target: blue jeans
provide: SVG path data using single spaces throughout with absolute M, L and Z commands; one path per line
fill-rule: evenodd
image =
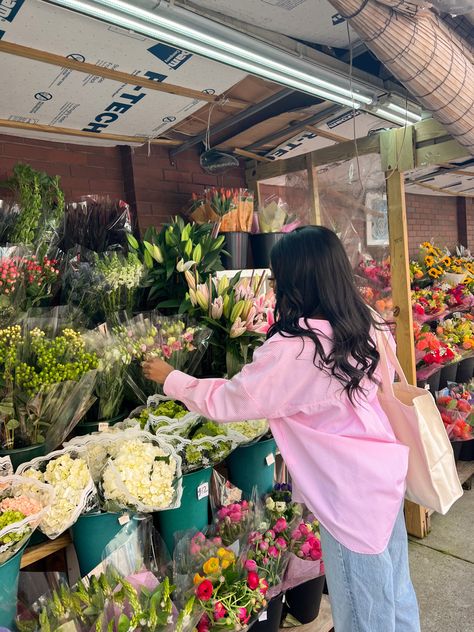
M 388 546 L 382 554 L 361 554 L 350 551 L 338 542 L 321 526 L 321 541 L 329 594 L 333 616 L 335 632 L 420 632 L 419 612 L 415 592 L 410 578 L 407 535 L 402 507 L 397 519 Z

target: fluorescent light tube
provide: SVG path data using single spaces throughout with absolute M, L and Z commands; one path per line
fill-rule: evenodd
M 411 111 L 404 107 L 402 107 L 394 103 L 390 102 L 384 104 L 384 108 L 400 114 L 404 117 L 410 121 L 414 122 L 418 122 L 422 120 L 422 115 Z
M 404 126 L 413 124 L 419 120 L 421 120 L 421 117 L 416 120 L 411 119 L 404 113 L 406 115 L 396 114 L 391 112 L 384 108 L 377 108 L 372 112 L 377 116 L 384 119 L 398 124 Z
M 288 54 L 275 47 L 186 11 L 180 12 L 176 20 L 134 7 L 119 0 L 99 0 L 91 2 L 80 0 L 47 0 L 54 4 L 62 6 L 168 43 L 175 46 L 234 67 L 281 84 L 356 109 L 373 102 L 374 96 L 364 95 L 317 77 L 317 73 L 330 75 L 334 73 L 329 69 L 322 70 L 316 65 Z M 186 14 L 201 20 L 203 26 L 202 30 L 188 26 L 183 22 Z M 226 32 L 228 38 L 214 36 L 213 31 Z M 237 39 L 241 44 L 231 42 Z M 297 69 L 303 67 L 306 71 Z

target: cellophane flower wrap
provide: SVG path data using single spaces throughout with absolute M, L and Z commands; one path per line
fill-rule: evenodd
M 224 546 L 232 546 L 233 550 L 239 550 L 241 545 L 245 540 L 248 534 L 257 528 L 261 524 L 263 517 L 263 511 L 254 492 L 250 501 L 245 500 L 241 500 L 224 505 L 214 509 L 214 525 L 213 529 L 216 535 L 221 538 Z
M 183 470 L 185 473 L 207 467 L 212 467 L 223 461 L 240 443 L 240 436 L 234 434 L 232 430 L 228 430 L 224 424 L 218 424 L 212 421 L 201 418 L 200 423 L 193 427 L 187 438 L 176 439 L 176 449 L 182 458 L 183 464 Z
M 155 632 L 191 632 L 196 621 L 187 612 L 179 613 L 171 598 L 174 587 L 166 573 L 166 565 L 158 557 L 155 536 L 150 520 L 141 520 L 138 524 L 129 522 L 106 547 L 102 562 L 90 575 L 71 587 L 65 581 L 52 583 L 56 578 L 48 574 L 52 590 L 36 601 L 17 619 L 17 627 L 20 632 L 54 632 L 58 631 L 93 632 L 132 630 Z
M 451 441 L 465 441 L 474 438 L 474 404 L 472 392 L 465 385 L 450 384 L 448 387 L 437 393 L 436 402 L 446 429 L 448 436 Z
M 16 475 L 0 476 L 0 564 L 7 562 L 17 551 L 23 547 L 45 515 L 49 511 L 54 498 L 54 492 L 51 486 L 29 478 Z
M 156 312 L 141 314 L 134 317 L 123 319 L 121 323 L 112 328 L 113 333 L 120 339 L 122 353 L 129 359 L 129 370 L 127 376 L 127 383 L 139 403 L 145 404 L 148 397 L 162 390 L 157 384 L 144 377 L 141 364 L 145 360 L 156 357 L 165 360 L 175 368 L 184 371 L 189 374 L 193 374 L 197 368 L 208 344 L 210 333 L 208 328 L 200 324 L 188 322 L 180 317 L 174 317 L 162 316 Z
M 192 430 L 197 424 L 200 418 L 199 414 L 190 412 L 181 403 L 162 395 L 154 395 L 148 398 L 146 407 L 140 407 L 130 414 L 129 419 L 135 421 L 139 424 L 141 429 L 150 432 L 155 435 L 161 435 L 168 436 L 171 441 L 178 437 L 187 438 Z
M 88 436 L 76 438 L 73 444 L 84 452 L 92 474 L 100 493 L 102 508 L 106 511 L 115 511 L 130 510 L 136 512 L 148 513 L 180 507 L 182 492 L 181 459 L 174 448 L 161 437 L 154 436 L 147 432 L 132 428 L 104 433 L 94 433 Z
M 40 530 L 51 539 L 55 539 L 74 524 L 80 515 L 98 508 L 98 495 L 84 453 L 72 445 L 61 450 L 54 451 L 43 457 L 38 457 L 19 466 L 17 473 L 25 478 L 50 485 L 54 491 L 54 499 L 48 511 L 43 516 L 39 525 Z
M 117 314 L 123 311 L 131 316 L 137 304 L 139 290 L 145 271 L 144 267 L 138 256 L 134 253 L 125 254 L 115 251 L 99 254 L 81 249 L 77 252 L 70 254 L 67 270 L 63 278 L 63 294 L 67 302 L 78 306 L 89 318 L 92 323 L 99 324 L 105 321 L 115 321 Z
M 272 291 L 265 292 L 266 275 L 254 275 L 250 278 L 241 278 L 241 273 L 236 274 L 230 281 L 225 275 L 221 278 L 210 277 L 206 283 L 201 283 L 189 269 L 185 274 L 189 289 L 189 300 L 195 311 L 211 329 L 213 334 L 210 342 L 215 351 L 212 370 L 214 375 L 226 375 L 230 378 L 238 372 L 244 364 L 251 361 L 254 350 L 264 342 L 266 333 L 274 321 L 275 298 Z
M 188 599 L 190 594 L 194 594 L 198 605 L 204 612 L 197 626 L 199 632 L 224 629 L 245 630 L 267 604 L 268 585 L 265 579 L 253 570 L 247 570 L 237 558 L 232 549 L 224 547 L 219 537 L 207 537 L 201 531 L 180 539 L 175 549 L 173 561 L 175 583 L 177 584 L 177 593 L 181 600 Z
M 282 586 L 282 590 L 285 591 L 311 580 L 324 575 L 324 564 L 322 560 L 322 553 L 319 532 L 319 524 L 315 519 L 299 522 L 291 532 L 288 545 L 289 549 L 289 557 L 288 564 L 286 568 Z
M 423 326 L 414 321 L 415 355 L 417 366 L 417 376 L 419 380 L 427 379 L 437 371 L 444 365 L 450 364 L 460 359 L 459 353 L 455 346 L 442 341 L 430 329 L 427 325 Z
M 81 331 L 70 327 L 63 327 L 57 313 L 53 312 L 35 317 L 27 317 L 23 325 L 14 325 L 0 330 L 0 367 L 3 372 L 3 379 L 0 388 L 2 415 L 0 422 L 0 438 L 3 447 L 10 449 L 45 442 L 47 450 L 56 449 L 88 410 L 94 401 L 93 393 L 95 385 L 98 360 L 95 352 L 87 352 Z
M 355 270 L 355 275 L 360 291 L 366 302 L 378 312 L 383 318 L 388 319 L 393 317 L 393 303 L 391 295 L 391 275 L 390 258 L 385 258 L 378 262 L 369 256 L 364 256 Z
M 227 423 L 226 428 L 232 431 L 235 436 L 239 438 L 239 445 L 247 445 L 256 442 L 269 432 L 269 425 L 267 419 L 261 419 L 259 420 L 251 420 Z

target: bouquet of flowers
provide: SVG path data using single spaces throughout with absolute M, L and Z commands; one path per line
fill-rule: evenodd
M 98 488 L 102 507 L 105 511 L 115 511 L 130 510 L 135 512 L 150 513 L 180 506 L 182 492 L 181 459 L 173 447 L 161 437 L 156 437 L 147 432 L 131 428 L 121 430 L 114 427 L 111 432 L 98 432 L 87 436 L 75 438 L 67 445 L 79 450 L 86 460 L 93 479 Z
M 422 323 L 441 318 L 447 313 L 447 300 L 446 293 L 439 288 L 429 288 L 412 291 L 412 303 L 414 319 L 418 322 Z
M 243 500 L 223 506 L 216 510 L 215 529 L 216 533 L 222 540 L 224 546 L 230 546 L 244 537 L 261 523 L 262 513 L 258 506 L 256 499 L 249 501 Z
M 182 539 L 175 550 L 174 559 L 175 576 L 183 579 L 181 594 L 186 595 L 189 584 L 188 578 L 193 576 L 194 590 L 197 604 L 204 612 L 197 626 L 198 632 L 206 632 L 223 628 L 235 630 L 245 630 L 252 620 L 267 604 L 266 595 L 268 588 L 267 581 L 255 571 L 244 568 L 238 561 L 233 551 L 224 547 L 218 538 L 209 539 L 202 533 L 197 533 L 191 537 Z
M 227 373 L 229 378 L 238 372 L 243 365 L 251 360 L 254 349 L 263 343 L 265 335 L 274 321 L 274 292 L 263 293 L 265 276 L 254 275 L 250 278 L 240 279 L 240 272 L 230 280 L 226 277 L 219 279 L 211 276 L 207 283 L 198 283 L 196 278 L 188 271 L 186 277 L 189 287 L 189 298 L 196 311 L 213 332 L 210 344 L 217 349 L 214 371 L 216 375 Z
M 210 333 L 206 327 L 192 323 L 187 323 L 183 318 L 162 316 L 155 312 L 146 315 L 141 314 L 112 328 L 113 334 L 118 338 L 120 352 L 128 366 L 127 375 L 127 382 L 137 400 L 143 404 L 147 402 L 148 396 L 156 394 L 158 386 L 144 377 L 141 364 L 145 360 L 154 357 L 158 357 L 165 360 L 176 368 L 191 374 L 195 371 L 206 348 Z
M 259 420 L 252 420 L 237 422 L 226 423 L 226 428 L 231 431 L 235 436 L 239 437 L 239 445 L 246 445 L 257 441 L 269 432 L 269 425 L 267 419 L 263 419 Z
M 183 460 L 183 471 L 188 472 L 207 467 L 212 467 L 223 461 L 239 444 L 240 439 L 224 426 L 226 424 L 218 424 L 210 420 L 202 419 L 192 430 L 186 438 L 181 439 L 177 445 L 177 449 Z
M 66 253 L 73 248 L 78 246 L 97 253 L 102 253 L 114 250 L 126 249 L 127 243 L 127 237 L 132 231 L 129 205 L 121 200 L 112 200 L 107 197 L 95 196 L 86 196 L 79 201 L 67 204 L 59 247 Z
M 469 314 L 463 317 L 462 317 L 446 319 L 437 326 L 436 333 L 440 340 L 452 346 L 457 346 L 461 351 L 473 353 L 474 349 L 474 322 Z
M 56 538 L 73 525 L 81 513 L 93 510 L 99 505 L 96 490 L 85 458 L 82 452 L 71 446 L 51 453 L 44 457 L 38 457 L 29 462 L 21 464 L 18 469 L 17 473 L 28 479 L 50 485 L 54 491 L 54 499 L 48 511 L 43 516 L 39 525 L 40 530 L 51 539 Z
M 474 407 L 470 390 L 463 385 L 453 385 L 444 389 L 437 394 L 436 402 L 445 426 L 448 436 L 451 441 L 463 441 L 472 439 L 474 434 Z
M 190 632 L 196 621 L 189 616 L 192 604 L 187 604 L 180 615 L 171 598 L 174 587 L 162 569 L 162 561 L 157 556 L 157 545 L 155 533 L 151 526 L 151 520 L 143 520 L 131 529 L 127 524 L 106 547 L 102 564 L 87 577 L 72 587 L 63 582 L 53 587 L 49 594 L 44 595 L 17 620 L 18 632 L 45 632 L 74 630 L 88 632 L 135 630 L 155 632 Z
M 86 351 L 84 341 L 79 331 L 68 328 L 51 335 L 44 329 L 28 329 L 28 319 L 25 326 L 16 325 L 0 330 L 0 368 L 3 372 L 3 378 L 0 384 L 0 439 L 3 446 L 8 449 L 32 445 L 46 441 L 47 449 L 56 448 L 88 410 L 94 401 L 92 395 L 96 379 L 97 355 Z
M 101 323 L 107 320 L 114 320 L 119 312 L 125 311 L 130 316 L 137 304 L 138 291 L 141 285 L 145 269 L 137 254 L 133 252 L 126 255 L 115 251 L 101 254 L 82 252 L 71 258 L 63 282 L 65 297 L 67 302 L 78 306 L 89 318 L 94 323 Z
M 324 565 L 322 559 L 322 555 L 321 544 L 319 534 L 319 522 L 313 519 L 312 521 L 302 521 L 292 530 L 289 542 L 289 549 L 290 553 L 288 565 L 286 569 L 283 585 L 283 590 L 287 590 L 318 577 L 324 574 Z
M 49 509 L 53 501 L 54 493 L 52 487 L 25 477 L 11 475 L 0 477 L 0 564 L 4 564 L 9 559 L 24 545 Z
M 148 397 L 147 406 L 132 412 L 130 416 L 130 421 L 134 420 L 139 424 L 141 429 L 148 431 L 155 435 L 159 435 L 168 436 L 171 442 L 178 437 L 187 438 L 192 430 L 197 424 L 199 420 L 199 415 L 195 413 L 191 413 L 180 403 L 160 395 Z
M 277 483 L 271 493 L 266 496 L 265 503 L 265 508 L 268 519 L 273 523 L 281 518 L 284 518 L 290 529 L 295 521 L 300 519 L 302 515 L 303 509 L 302 505 L 292 500 L 292 485 L 289 483 Z
M 247 546 L 244 555 L 244 566 L 248 571 L 257 572 L 265 579 L 269 587 L 269 598 L 280 594 L 285 571 L 288 561 L 288 538 L 289 524 L 283 516 L 274 521 L 262 525 L 259 529 L 250 532 L 247 539 Z
M 255 232 L 265 233 L 282 232 L 290 232 L 300 226 L 301 222 L 295 216 L 291 216 L 289 212 L 288 205 L 275 195 L 265 200 L 263 205 L 255 214 Z
M 358 279 L 359 289 L 366 302 L 385 318 L 389 318 L 392 316 L 393 306 L 391 295 L 391 274 L 390 259 L 387 258 L 378 263 L 369 256 L 363 257 L 355 271 L 356 279 Z
M 415 345 L 415 355 L 417 363 L 417 374 L 420 379 L 425 379 L 434 373 L 442 366 L 454 362 L 458 357 L 456 348 L 449 344 L 441 341 L 427 326 L 423 327 L 417 323 L 414 323 Z
M 37 305 L 52 296 L 54 287 L 57 283 L 59 275 L 58 261 L 47 257 L 39 259 L 34 255 L 23 255 L 18 252 L 19 248 L 8 248 L 6 253 L 1 255 L 0 264 L 0 314 L 4 317 L 13 317 L 19 312 L 24 312 Z

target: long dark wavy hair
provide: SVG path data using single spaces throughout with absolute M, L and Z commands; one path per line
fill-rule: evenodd
M 268 339 L 278 333 L 286 337 L 310 338 L 315 345 L 314 364 L 341 382 L 352 404 L 358 395 L 363 395 L 364 390 L 360 383 L 365 377 L 375 381 L 374 374 L 380 359 L 375 342 L 371 336 L 371 328 L 380 326 L 363 300 L 356 286 L 351 266 L 341 241 L 333 231 L 321 226 L 307 226 L 296 230 L 282 237 L 273 248 L 271 254 L 271 263 L 276 295 L 275 323 L 268 332 Z M 326 354 L 320 339 L 321 332 L 310 329 L 307 319 L 317 318 L 329 321 L 333 330 L 332 349 Z M 306 328 L 300 325 L 301 318 L 305 319 Z

